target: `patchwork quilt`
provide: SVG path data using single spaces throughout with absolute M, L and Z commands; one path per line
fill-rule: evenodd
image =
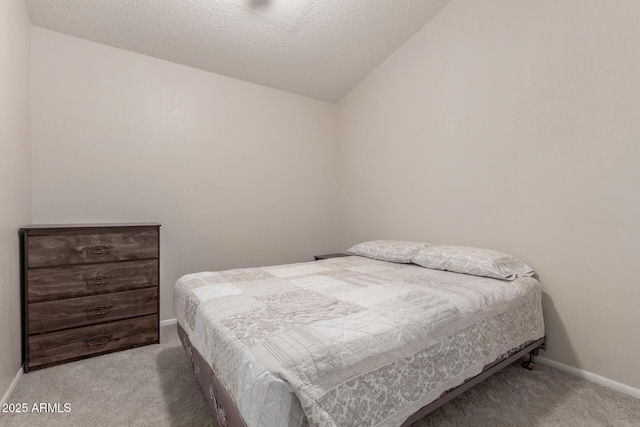
M 481 372 L 484 366 L 515 347 L 544 336 L 540 284 L 530 276 L 507 281 L 428 269 L 414 265 L 392 263 L 354 256 L 305 263 L 192 274 L 179 278 L 175 288 L 175 306 L 179 323 L 228 392 L 248 426 L 398 426 L 408 417 L 449 390 Z

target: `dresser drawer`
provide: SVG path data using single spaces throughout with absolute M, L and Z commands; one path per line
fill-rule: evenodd
M 29 337 L 29 367 L 64 361 L 87 356 L 158 342 L 158 315 L 152 315 L 143 317 L 118 321 Z
M 88 325 L 126 318 L 157 313 L 158 301 L 158 287 L 108 294 L 43 302 L 29 304 L 29 333 L 34 334 L 75 327 Z
M 68 267 L 61 267 L 34 269 L 28 271 L 27 275 L 28 301 L 33 302 L 91 295 L 136 289 L 158 285 L 158 260 L 143 260 L 101 264 L 103 265 L 84 265 Z
M 29 268 L 34 268 L 50 266 L 105 262 L 155 258 L 158 258 L 158 230 L 148 230 L 140 231 L 132 230 L 127 232 L 96 234 L 76 234 L 31 236 L 28 240 L 28 258 L 27 263 Z

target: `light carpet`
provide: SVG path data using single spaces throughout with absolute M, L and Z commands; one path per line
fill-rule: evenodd
M 161 344 L 111 354 L 32 372 L 23 376 L 10 399 L 10 403 L 26 403 L 30 410 L 34 403 L 70 403 L 71 413 L 0 413 L 0 426 L 81 426 L 85 427 L 110 426 L 149 426 L 194 427 L 217 426 L 179 340 L 174 326 L 161 327 Z M 640 426 L 640 400 L 628 396 L 546 366 L 538 365 L 534 371 L 527 371 L 515 363 L 419 421 L 413 427 L 452 426 L 460 427 L 481 426 Z

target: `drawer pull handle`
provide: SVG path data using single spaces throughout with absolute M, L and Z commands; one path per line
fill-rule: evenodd
M 88 285 L 105 285 L 109 283 L 111 277 L 108 275 L 96 275 L 98 276 L 86 277 L 85 280 L 87 284 Z
M 110 253 L 113 246 L 109 245 L 99 245 L 95 246 L 89 246 L 84 248 L 89 254 L 96 255 L 103 255 L 108 254 Z
M 98 306 L 87 308 L 85 309 L 86 315 L 90 317 L 102 316 L 107 314 L 113 306 L 111 305 L 100 305 L 102 306 Z
M 100 335 L 85 339 L 84 341 L 87 345 L 92 346 L 98 346 L 106 344 L 110 341 L 113 336 L 114 335 L 110 334 L 108 335 Z

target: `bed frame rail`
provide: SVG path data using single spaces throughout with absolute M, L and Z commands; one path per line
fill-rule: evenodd
M 523 357 L 529 355 L 536 355 L 541 347 L 544 348 L 546 341 L 546 336 L 545 336 L 520 350 L 507 358 L 497 361 L 489 365 L 479 374 L 457 387 L 451 390 L 447 393 L 421 409 L 412 415 L 400 425 L 402 427 L 407 427 L 465 392 L 484 380 Z

